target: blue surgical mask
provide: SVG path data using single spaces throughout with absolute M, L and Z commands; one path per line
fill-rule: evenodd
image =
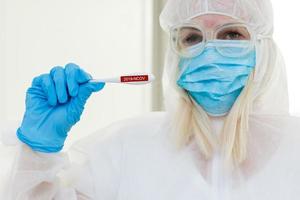
M 192 58 L 181 58 L 180 60 L 179 67 L 181 72 L 177 84 L 186 91 L 193 99 L 200 106 L 211 116 L 222 116 L 227 114 L 242 91 L 246 84 L 250 74 L 253 70 L 256 64 L 256 53 L 255 48 L 252 49 L 247 53 L 238 57 L 231 57 L 222 55 L 216 46 L 221 46 L 222 41 L 210 41 L 201 54 Z M 237 52 L 240 50 L 234 45 L 228 45 L 228 40 L 225 44 L 229 47 L 221 47 L 228 52 Z M 232 42 L 236 44 L 237 40 Z

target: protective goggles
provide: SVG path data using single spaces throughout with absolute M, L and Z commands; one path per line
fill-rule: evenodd
M 170 31 L 171 37 L 171 45 L 173 49 L 176 53 L 182 57 L 188 57 L 186 58 L 194 57 L 201 54 L 206 46 L 211 45 L 217 49 L 220 54 L 227 57 L 239 57 L 245 55 L 254 49 L 256 37 L 248 26 L 242 23 L 231 23 L 220 26 L 212 30 L 206 30 L 198 24 L 190 23 L 184 23 L 179 25 L 172 27 Z

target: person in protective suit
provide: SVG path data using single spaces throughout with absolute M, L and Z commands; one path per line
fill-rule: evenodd
M 289 115 L 287 82 L 283 59 L 272 37 L 273 31 L 273 19 L 271 3 L 267 0 L 168 0 L 160 18 L 161 26 L 169 35 L 170 41 L 165 63 L 170 83 L 170 88 L 166 99 L 167 111 L 150 114 L 136 118 L 117 122 L 106 128 L 97 132 L 77 143 L 67 153 L 61 153 L 65 141 L 72 126 L 78 122 L 88 99 L 92 93 L 102 90 L 105 83 L 90 83 L 91 76 L 75 64 L 53 68 L 49 74 L 44 74 L 35 78 L 27 92 L 26 101 L 26 112 L 22 123 L 17 131 L 17 136 L 22 142 L 13 171 L 10 187 L 10 197 L 5 199 L 30 200 L 62 199 L 133 200 L 158 199 L 188 200 L 242 200 L 297 200 L 300 196 L 300 160 L 298 154 L 300 147 L 300 120 Z

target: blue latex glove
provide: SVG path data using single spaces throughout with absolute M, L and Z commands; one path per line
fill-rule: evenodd
M 32 86 L 28 89 L 26 99 L 26 110 L 21 127 L 17 131 L 17 135 L 20 140 L 29 146 L 35 151 L 49 153 L 58 152 L 63 148 L 66 137 L 72 126 L 78 122 L 83 111 L 87 100 L 93 92 L 99 91 L 104 87 L 105 83 L 89 83 L 91 76 L 74 64 L 69 64 L 64 68 L 60 67 L 56 67 L 51 70 L 50 74 L 44 74 L 35 78 L 32 83 Z

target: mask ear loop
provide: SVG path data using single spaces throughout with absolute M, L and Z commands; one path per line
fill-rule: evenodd
M 260 82 L 267 69 L 265 68 L 260 67 L 261 64 L 263 60 L 262 54 L 261 53 L 262 49 L 260 48 L 261 46 L 261 41 L 269 39 L 271 40 L 272 38 L 272 36 L 264 35 L 259 34 L 258 36 L 257 34 L 255 49 L 256 47 L 256 64 L 254 76 L 253 82 L 256 83 Z M 265 71 L 262 71 L 263 70 Z
M 273 37 L 269 35 L 265 35 L 259 34 L 257 36 L 257 40 L 268 39 L 272 39 Z

